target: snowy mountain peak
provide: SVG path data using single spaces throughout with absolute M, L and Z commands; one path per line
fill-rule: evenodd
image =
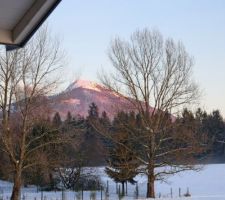
M 70 83 L 69 87 L 65 90 L 67 91 L 70 91 L 77 88 L 81 88 L 85 89 L 94 90 L 100 92 L 101 90 L 99 89 L 100 87 L 101 86 L 96 83 L 92 81 L 86 80 L 80 80 L 82 79 L 74 81 L 71 85 Z

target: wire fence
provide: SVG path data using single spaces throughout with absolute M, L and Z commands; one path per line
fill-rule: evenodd
M 59 191 L 40 191 L 38 187 L 34 186 L 26 187 L 21 188 L 20 200 L 126 200 L 145 199 L 146 191 L 146 185 L 138 184 L 130 186 L 125 185 L 125 190 L 122 196 L 122 186 L 119 184 L 106 181 L 105 186 L 99 190 L 87 191 L 82 190 L 78 191 L 65 190 Z M 181 188 L 174 190 L 171 187 L 168 193 L 163 194 L 159 193 L 156 194 L 156 197 L 160 199 L 168 198 L 173 199 L 179 199 L 184 196 L 184 189 L 181 193 Z M 12 192 L 12 186 L 0 186 L 0 200 L 9 200 Z M 190 188 L 187 188 L 188 193 Z
M 58 191 L 56 192 L 21 192 L 21 200 L 115 200 L 119 199 L 120 200 L 124 199 L 129 200 L 133 200 L 137 198 L 134 196 L 123 196 L 116 194 L 110 193 L 112 194 L 108 194 L 104 191 L 80 191 L 76 192 L 68 191 Z M 11 193 L 10 192 L 8 193 L 4 192 L 0 194 L 0 200 L 10 200 Z

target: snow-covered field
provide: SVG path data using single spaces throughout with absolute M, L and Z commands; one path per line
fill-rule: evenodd
M 180 173 L 174 176 L 168 178 L 167 183 L 163 183 L 159 182 L 156 183 L 156 195 L 162 194 L 160 200 L 165 199 L 170 200 L 171 194 L 171 188 L 173 195 L 173 200 L 187 199 L 188 200 L 225 200 L 225 164 L 214 164 L 212 165 L 206 165 L 202 171 L 198 172 L 188 171 Z M 32 187 L 28 188 L 23 188 L 21 196 L 23 200 L 62 200 L 62 192 L 51 192 L 37 193 L 36 187 Z M 99 167 L 96 171 L 101 177 L 106 186 L 108 180 L 109 188 L 109 196 L 107 199 L 104 192 L 102 194 L 102 199 L 113 200 L 120 199 L 116 193 L 116 184 L 109 178 L 105 175 L 103 167 Z M 0 181 L 0 198 L 9 199 L 11 191 L 12 184 L 4 181 Z M 135 178 L 138 182 L 139 195 L 139 199 L 145 199 L 146 191 L 146 178 L 143 176 L 139 176 Z M 82 194 L 69 191 L 67 191 L 63 194 L 66 200 L 77 200 L 81 199 Z M 101 192 L 90 192 L 84 192 L 83 197 L 84 200 L 91 200 L 95 196 L 97 200 L 101 200 Z M 128 184 L 128 192 L 127 196 L 122 199 L 124 200 L 131 200 L 135 199 L 135 186 Z M 179 198 L 179 188 L 181 188 L 181 194 L 186 193 L 188 187 L 191 194 L 192 198 L 184 198 L 186 197 Z

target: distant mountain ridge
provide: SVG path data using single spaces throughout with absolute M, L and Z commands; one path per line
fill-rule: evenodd
M 111 119 L 119 110 L 124 110 L 129 111 L 133 110 L 131 104 L 123 97 L 118 95 L 107 89 L 103 86 L 92 81 L 84 80 L 76 80 L 66 88 L 66 90 L 57 95 L 53 96 L 51 99 L 53 112 L 59 112 L 63 120 L 65 119 L 69 110 L 74 117 L 78 115 L 86 117 L 88 114 L 89 105 L 93 102 L 98 106 L 100 116 L 104 110 Z
M 129 112 L 138 110 L 134 107 L 131 102 L 135 100 L 125 98 L 123 95 L 119 95 L 113 92 L 106 88 L 102 85 L 88 80 L 77 80 L 72 83 L 63 91 L 57 95 L 51 97 L 51 106 L 53 113 L 59 112 L 62 119 L 66 119 L 68 111 L 74 116 L 80 116 L 87 117 L 90 104 L 94 102 L 97 106 L 99 110 L 99 114 L 101 117 L 102 112 L 105 111 L 111 120 L 119 111 Z M 172 122 L 176 120 L 175 116 L 171 115 Z M 153 112 L 153 108 L 150 106 L 150 112 Z

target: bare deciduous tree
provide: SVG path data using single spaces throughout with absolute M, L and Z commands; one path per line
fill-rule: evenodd
M 193 169 L 192 163 L 193 155 L 199 151 L 199 142 L 194 137 L 195 129 L 183 128 L 182 127 L 191 125 L 178 122 L 174 116 L 180 112 L 182 108 L 197 101 L 199 97 L 199 90 L 192 78 L 192 71 L 193 61 L 185 49 L 181 42 L 175 42 L 171 39 L 164 40 L 161 34 L 158 31 L 146 29 L 134 32 L 128 42 L 117 38 L 112 41 L 109 51 L 109 56 L 115 71 L 111 74 L 101 73 L 101 81 L 107 88 L 127 99 L 129 107 L 135 110 L 139 115 L 140 121 L 140 125 L 133 129 L 125 125 L 133 138 L 132 140 L 137 142 L 138 150 L 135 154 L 141 163 L 140 173 L 146 174 L 148 178 L 147 197 L 155 197 L 155 191 L 154 184 L 155 180 L 163 180 L 167 175 L 176 173 L 183 170 Z
M 40 151 L 44 148 L 52 144 L 57 144 L 62 142 L 62 138 L 56 136 L 54 139 L 48 140 L 43 140 L 49 133 L 49 131 L 44 131 L 37 135 L 32 135 L 32 129 L 36 123 L 43 119 L 47 119 L 49 115 L 50 111 L 47 105 L 47 99 L 46 95 L 50 93 L 57 85 L 56 71 L 61 67 L 62 63 L 63 53 L 58 42 L 50 37 L 46 27 L 43 27 L 25 47 L 15 51 L 7 52 L 3 49 L 1 49 L 0 56 L 0 92 L 1 122 L 0 132 L 1 150 L 3 152 L 9 157 L 10 163 L 13 173 L 13 180 L 14 184 L 11 199 L 14 200 L 19 200 L 20 189 L 22 182 L 22 175 L 23 171 L 36 165 L 40 164 L 42 159 L 38 159 L 41 155 Z

